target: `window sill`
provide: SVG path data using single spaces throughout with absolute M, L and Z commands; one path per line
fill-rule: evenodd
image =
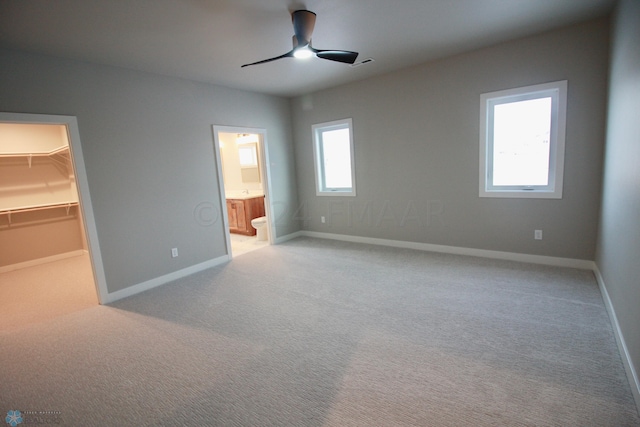
M 557 191 L 553 192 L 549 191 L 533 190 L 494 190 L 488 191 L 484 190 L 480 190 L 479 197 L 484 198 L 510 198 L 533 199 L 562 199 L 562 191 Z
M 341 197 L 348 196 L 355 197 L 356 195 L 355 190 L 351 191 L 317 191 L 316 194 L 318 196 L 343 196 Z

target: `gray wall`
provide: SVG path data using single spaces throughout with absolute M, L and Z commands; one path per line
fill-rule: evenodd
M 601 219 L 596 262 L 611 300 L 631 360 L 637 372 L 640 366 L 640 179 L 640 3 L 636 0 L 626 0 L 619 4 L 614 22 L 611 64 L 610 91 Z
M 388 239 L 590 260 L 594 260 L 600 195 L 607 87 L 609 21 L 605 18 L 583 24 L 425 64 L 401 71 L 297 98 L 292 101 L 293 122 L 300 207 L 297 214 L 305 230 Z M 490 199 L 478 197 L 480 95 L 485 92 L 566 79 L 569 85 L 564 194 L 562 200 L 518 199 Z M 353 117 L 357 197 L 319 197 L 315 195 L 311 124 L 347 117 Z M 533 240 L 534 229 L 543 229 L 543 241 Z M 319 222 L 322 215 L 327 217 L 326 225 Z
M 273 199 L 281 207 L 296 204 L 295 172 L 292 142 L 289 100 L 134 71 L 5 50 L 0 51 L 0 111 L 68 115 L 77 117 L 98 235 L 108 289 L 111 293 L 226 254 L 223 225 L 221 219 L 209 226 L 202 226 L 194 217 L 194 209 L 202 202 L 210 202 L 220 211 L 217 177 L 214 154 L 212 124 L 266 128 L 272 175 Z M 297 223 L 280 216 L 277 226 L 277 237 L 298 230 Z M 179 249 L 179 258 L 172 259 L 169 253 L 172 246 Z

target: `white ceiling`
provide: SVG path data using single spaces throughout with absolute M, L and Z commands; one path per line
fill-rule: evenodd
M 608 13 L 616 0 L 307 0 L 303 2 L 282 0 L 0 0 L 0 46 L 140 70 L 282 96 L 294 96 L 377 75 L 428 61 L 593 18 Z M 293 32 L 289 11 L 306 8 L 318 14 L 312 42 L 315 48 L 359 51 L 358 61 L 373 57 L 374 62 L 355 67 L 340 63 L 314 58 L 302 61 L 291 58 L 240 69 L 240 65 L 276 56 L 291 50 Z

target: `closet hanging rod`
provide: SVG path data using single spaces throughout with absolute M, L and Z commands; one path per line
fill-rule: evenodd
M 28 161 L 29 169 L 32 165 L 32 157 L 48 157 L 70 151 L 68 146 L 62 146 L 47 152 L 34 152 L 0 153 L 0 158 L 22 158 L 26 157 Z
M 80 203 L 76 201 L 71 201 L 69 202 L 65 202 L 48 204 L 40 205 L 26 206 L 15 208 L 8 208 L 0 209 L 0 214 L 9 212 L 16 213 L 23 212 L 40 210 L 56 208 L 63 207 L 69 207 L 76 206 Z
M 49 156 L 61 153 L 69 150 L 69 146 L 62 146 L 49 151 L 31 152 L 16 152 L 10 153 L 4 152 L 0 152 L 0 157 L 14 157 L 37 156 Z
M 9 225 L 12 225 L 11 215 L 15 213 L 21 213 L 42 210 L 60 208 L 66 208 L 66 213 L 68 216 L 71 206 L 78 206 L 80 202 L 63 202 L 65 203 L 60 203 L 44 205 L 26 207 L 6 209 L 0 209 L 0 214 L 6 214 L 8 217 Z
M 41 153 L 43 152 L 37 153 L 0 153 L 0 158 L 7 158 L 40 157 L 46 157 L 58 154 L 62 154 L 61 153 L 66 150 L 56 150 L 55 152 Z

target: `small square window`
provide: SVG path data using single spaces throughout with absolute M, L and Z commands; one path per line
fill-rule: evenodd
M 354 156 L 351 119 L 345 119 L 336 121 L 312 125 L 312 131 L 314 142 L 314 153 L 317 191 L 317 195 L 348 196 L 355 196 L 355 179 Z
M 241 167 L 258 167 L 257 156 L 257 148 L 256 144 L 250 144 L 248 145 L 242 145 L 238 147 L 239 162 Z
M 567 81 L 556 82 L 489 93 L 481 95 L 480 134 L 480 197 L 558 198 L 562 198 L 566 109 Z

